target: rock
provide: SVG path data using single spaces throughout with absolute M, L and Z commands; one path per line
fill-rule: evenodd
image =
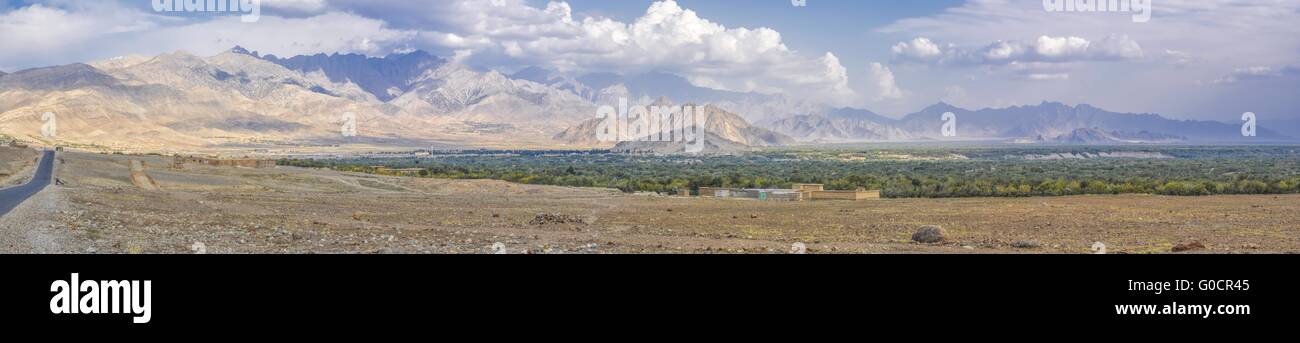
M 923 226 L 912 235 L 912 240 L 921 243 L 939 243 L 944 241 L 947 237 L 946 231 L 940 227 L 936 226 Z
M 530 225 L 564 224 L 578 224 L 583 225 L 587 224 L 587 220 L 581 217 L 568 215 L 557 213 L 553 214 L 543 213 L 541 214 L 537 214 L 534 219 L 529 222 Z
M 201 242 L 196 242 L 189 248 L 196 254 L 206 254 L 207 250 L 205 243 Z
M 1172 248 L 1172 252 L 1183 252 L 1190 251 L 1203 250 L 1207 248 L 1201 242 L 1190 242 L 1192 243 L 1180 244 L 1177 245 Z
M 1024 249 L 1034 249 L 1042 247 L 1041 243 L 1035 240 L 1021 240 L 1013 243 L 1012 247 Z
M 807 254 L 807 248 L 805 244 L 800 242 L 795 242 L 797 243 L 793 243 L 789 251 L 790 254 Z

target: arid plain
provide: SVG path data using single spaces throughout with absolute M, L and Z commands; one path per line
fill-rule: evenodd
M 1110 253 L 1169 253 L 1175 245 L 1197 243 L 1205 247 L 1192 253 L 1300 253 L 1300 195 L 1177 197 L 1135 195 L 1032 198 L 892 199 L 854 202 L 842 201 L 779 202 L 630 195 L 613 190 L 525 185 L 497 181 L 451 180 L 391 177 L 296 168 L 250 169 L 186 165 L 182 170 L 173 168 L 169 157 L 112 155 L 62 152 L 55 175 L 66 184 L 49 187 L 0 220 L 0 252 L 135 253 L 327 253 L 491 253 L 497 242 L 509 253 L 787 253 L 794 243 L 804 243 L 809 253 L 1089 253 L 1094 242 L 1103 242 Z M 129 160 L 144 160 L 147 172 L 163 190 L 143 190 L 131 182 Z M 938 225 L 948 232 L 945 243 L 922 244 L 911 241 L 911 234 L 925 225 Z M 8 151 L 5 156 L 36 156 Z

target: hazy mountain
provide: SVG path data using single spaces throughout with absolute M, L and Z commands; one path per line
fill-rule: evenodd
M 421 51 L 378 58 L 352 54 L 297 56 L 285 59 L 270 56 L 260 57 L 301 73 L 320 73 L 336 84 L 353 84 L 375 97 L 375 101 L 385 103 L 406 113 L 436 121 L 441 130 L 454 134 L 521 134 L 537 138 L 548 137 L 558 131 L 595 115 L 595 107 L 583 97 L 584 92 L 589 95 L 591 91 L 572 80 L 539 68 L 527 69 L 512 77 L 493 71 L 483 71 L 435 57 Z M 258 54 L 242 52 L 254 56 Z
M 514 126 L 518 132 L 550 136 L 585 119 L 595 117 L 597 107 L 573 93 L 552 88 L 532 81 L 514 80 L 496 71 L 481 72 L 460 64 L 448 63 L 434 69 L 427 70 L 413 81 L 409 92 L 389 102 L 414 113 L 444 116 L 468 122 L 501 124 Z
M 810 142 L 896 141 L 901 140 L 1010 140 L 1047 143 L 1096 144 L 1147 142 L 1262 142 L 1292 140 L 1277 132 L 1296 132 L 1300 121 L 1260 119 L 1258 138 L 1242 139 L 1238 123 L 1172 120 L 1153 114 L 1113 113 L 1087 105 L 1069 106 L 1058 103 L 972 111 L 941 103 L 895 120 L 863 109 L 839 108 L 773 95 L 724 91 L 695 86 L 684 78 L 663 72 L 625 76 L 603 72 L 575 77 L 542 68 L 528 68 L 509 75 L 450 62 L 418 51 L 379 58 L 341 54 L 288 57 L 262 56 L 238 47 L 214 56 L 202 57 L 180 52 L 151 56 L 124 56 L 102 61 L 0 73 L 0 133 L 28 140 L 132 150 L 159 151 L 237 146 L 258 142 L 287 146 L 385 140 L 387 144 L 415 146 L 436 143 L 489 147 L 613 146 L 595 141 L 597 107 L 627 99 L 632 106 L 674 103 L 702 104 L 708 149 L 727 151 Z M 42 137 L 40 130 L 43 112 L 57 113 L 59 130 L 56 138 Z M 943 138 L 939 132 L 944 111 L 957 114 L 957 138 Z M 347 112 L 358 118 L 359 138 L 344 139 L 339 130 Z M 665 151 L 677 148 L 671 144 L 628 142 L 619 149 L 642 151 Z
M 621 98 L 628 99 L 632 105 L 647 105 L 660 98 L 665 97 L 680 103 L 690 103 L 709 104 L 740 115 L 748 122 L 765 126 L 771 122 L 785 118 L 796 113 L 808 113 L 829 109 L 823 105 L 807 101 L 790 99 L 782 95 L 771 95 L 749 92 L 735 92 L 696 86 L 686 79 L 673 74 L 658 72 L 653 72 L 627 76 L 611 73 L 594 73 L 585 75 L 568 82 L 574 82 L 591 91 L 591 95 L 585 97 L 598 105 L 615 106 Z
M 1104 132 L 1139 132 L 1182 137 L 1195 142 L 1240 142 L 1251 141 L 1240 136 L 1240 124 L 1205 121 L 1179 120 L 1168 119 L 1156 114 L 1114 113 L 1085 104 L 1070 106 L 1053 102 L 1044 102 L 1035 106 L 1019 106 L 1000 109 L 986 109 L 972 111 L 941 103 L 928 107 L 922 111 L 905 116 L 899 123 L 901 128 L 915 136 L 933 139 L 944 139 L 940 133 L 943 112 L 951 112 L 956 115 L 958 139 L 1016 139 L 1034 137 L 1057 137 L 1069 134 L 1080 128 L 1095 128 Z M 1292 139 L 1261 127 L 1257 140 L 1274 141 Z
M 1088 144 L 1143 143 L 1285 141 L 1293 139 L 1279 134 L 1276 128 L 1286 128 L 1287 121 L 1275 121 L 1272 126 L 1260 125 L 1259 137 L 1249 139 L 1241 137 L 1239 124 L 1204 121 L 1173 120 L 1154 114 L 1114 113 L 1085 104 L 1073 106 L 1052 102 L 1045 102 L 1036 106 L 1020 106 L 998 109 L 967 110 L 941 102 L 899 119 L 884 117 L 865 110 L 851 109 L 833 109 L 817 113 L 796 115 L 768 124 L 773 130 L 786 134 L 803 142 L 834 142 L 912 140 L 1012 140 L 1024 143 L 1065 143 Z M 943 137 L 940 131 L 944 123 L 942 115 L 951 111 L 957 118 L 957 137 Z
M 716 134 L 709 132 L 704 133 L 703 146 L 697 151 L 688 151 L 687 143 L 679 141 L 658 142 L 632 141 L 620 142 L 609 150 L 616 152 L 629 153 L 674 154 L 690 152 L 699 153 L 718 153 L 739 152 L 756 150 L 757 147 L 742 144 L 723 138 Z
M 692 103 L 684 106 L 694 107 L 706 133 L 706 144 L 710 144 L 712 151 L 728 151 L 758 147 L 779 146 L 794 143 L 794 139 L 786 135 L 753 125 L 737 115 L 712 105 L 697 106 Z M 556 135 L 554 139 L 570 144 L 585 145 L 610 145 L 616 142 L 599 142 L 596 135 L 601 125 L 601 119 L 594 118 L 571 127 Z M 643 142 L 633 138 L 631 142 L 618 142 L 615 148 L 622 150 L 661 152 L 676 150 L 681 151 L 676 147 L 685 147 L 679 142 Z M 672 106 L 671 102 L 664 97 L 651 104 L 651 106 Z M 666 128 L 660 131 L 667 133 L 670 129 Z M 675 120 L 678 113 L 670 117 Z
M 769 125 L 773 130 L 796 138 L 801 141 L 810 142 L 837 142 L 870 141 L 904 140 L 913 138 L 909 133 L 897 127 L 897 120 L 881 116 L 870 111 L 850 108 L 837 108 L 822 113 L 806 115 L 799 115 L 776 121 Z
M 119 85 L 118 80 L 88 65 L 79 63 L 69 65 L 29 69 L 6 75 L 0 82 L 0 88 L 18 89 L 32 91 L 47 91 L 66 90 L 84 87 L 110 87 Z
M 228 52 L 207 59 L 179 52 L 148 58 L 123 58 L 93 63 L 105 70 L 84 63 L 19 71 L 0 80 L 0 132 L 32 140 L 68 145 L 144 151 L 171 151 L 218 147 L 255 141 L 278 142 L 299 142 L 339 138 L 342 113 L 353 112 L 365 121 L 359 123 L 361 131 L 381 135 L 420 137 L 418 130 L 401 130 L 412 125 L 395 123 L 365 99 L 373 97 L 356 88 L 340 87 L 323 78 L 317 79 L 250 56 Z M 56 137 L 48 138 L 40 134 L 44 112 L 56 114 L 58 128 Z
M 1114 144 L 1166 143 L 1177 143 L 1185 141 L 1185 137 L 1147 132 L 1143 131 L 1135 133 L 1120 131 L 1114 131 L 1108 132 L 1095 128 L 1079 128 L 1067 134 L 1053 138 L 1049 142 L 1055 143 L 1085 145 Z
M 443 65 L 446 61 L 422 51 L 415 51 L 410 53 L 389 55 L 381 58 L 369 57 L 357 54 L 319 54 L 308 56 L 296 56 L 284 59 L 269 55 L 260 58 L 305 74 L 316 72 L 324 73 L 333 83 L 352 83 L 374 96 L 381 101 L 389 101 L 409 91 L 415 80 L 423 75 L 425 71 Z M 248 51 L 238 46 L 230 51 L 258 57 L 257 53 Z
M 1262 130 L 1267 129 L 1268 131 L 1275 132 L 1287 133 L 1293 138 L 1300 139 L 1300 119 L 1270 119 L 1267 117 L 1262 117 L 1258 119 L 1257 127 Z
M 512 79 L 530 81 L 556 89 L 571 92 L 588 101 L 595 101 L 599 93 L 597 89 L 594 89 L 582 83 L 576 79 L 556 71 L 539 67 L 529 67 L 510 75 Z

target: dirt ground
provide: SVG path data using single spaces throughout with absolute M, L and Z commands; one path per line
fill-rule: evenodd
M 35 165 L 35 160 L 39 155 L 38 151 L 31 149 L 22 148 L 0 147 L 0 188 L 6 187 L 23 183 L 34 169 L 30 168 Z
M 496 181 L 468 181 L 387 177 L 295 168 L 247 169 L 187 166 L 185 170 L 171 170 L 169 158 L 67 153 L 58 173 L 68 185 L 51 188 L 63 203 L 43 213 L 20 213 L 57 230 L 62 246 L 43 250 L 106 253 L 191 253 L 199 242 L 208 253 L 490 253 L 497 242 L 509 253 L 786 253 L 794 242 L 806 243 L 809 253 L 1089 253 L 1094 242 L 1105 242 L 1110 253 L 1168 253 L 1176 244 L 1198 242 L 1207 247 L 1194 253 L 1300 253 L 1300 196 L 1169 197 L 1137 195 L 1042 198 L 913 199 L 862 201 L 770 202 L 730 199 L 681 198 L 623 194 L 613 190 L 522 185 Z M 130 183 L 129 159 L 144 159 L 148 172 L 164 190 L 147 192 Z M 949 233 L 945 244 L 912 243 L 911 235 L 923 225 L 938 225 Z

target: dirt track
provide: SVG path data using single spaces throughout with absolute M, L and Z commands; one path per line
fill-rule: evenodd
M 1209 247 L 1203 253 L 1300 252 L 1300 196 L 1230 196 L 1187 198 L 1133 195 L 1006 199 L 913 199 L 854 202 L 764 202 L 728 199 L 673 198 L 623 194 L 610 190 L 521 185 L 495 181 L 461 181 L 384 177 L 292 168 L 262 169 L 190 167 L 183 171 L 170 170 L 165 158 L 144 158 L 148 172 L 164 190 L 146 191 L 131 184 L 127 157 L 71 153 L 61 175 L 69 184 L 61 189 L 69 208 L 48 218 L 85 245 L 73 250 L 115 253 L 188 253 L 195 242 L 203 242 L 209 253 L 489 253 L 494 242 L 502 242 L 510 253 L 782 253 L 795 242 L 805 242 L 811 253 L 1086 253 L 1094 241 L 1106 242 L 1111 253 L 1165 253 L 1176 244 L 1197 241 Z M 910 242 L 910 235 L 922 225 L 941 225 L 951 235 L 947 243 L 927 245 Z M 531 223 L 539 213 L 558 213 L 578 221 L 560 224 Z M 1013 248 L 1016 241 L 1037 241 L 1038 248 Z

